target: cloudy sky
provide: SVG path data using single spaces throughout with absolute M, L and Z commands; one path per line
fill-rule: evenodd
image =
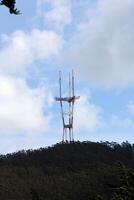
M 76 140 L 107 141 L 112 141 L 121 142 L 127 140 L 132 143 L 134 142 L 133 136 L 134 132 L 134 19 L 134 0 L 31 0 L 27 3 L 23 0 L 17 0 L 16 5 L 23 14 L 19 16 L 10 15 L 7 8 L 3 6 L 0 7 L 0 92 L 0 153 L 6 153 L 24 149 L 44 147 L 61 141 L 62 131 L 62 125 L 60 115 L 59 105 L 54 101 L 54 97 L 58 95 L 58 71 L 62 71 L 64 86 L 63 93 L 66 93 L 65 89 L 68 82 L 68 73 L 74 68 L 77 94 L 81 96 L 75 107 L 75 124 L 74 131 Z

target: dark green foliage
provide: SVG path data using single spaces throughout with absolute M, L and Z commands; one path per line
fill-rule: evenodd
M 40 200 L 39 197 L 38 193 L 37 192 L 34 188 L 31 188 L 31 194 L 32 200 Z
M 133 172 L 127 170 L 134 167 L 134 146 L 126 142 L 121 144 L 105 142 L 98 143 L 88 142 L 76 142 L 69 144 L 57 144 L 52 147 L 44 148 L 37 150 L 20 151 L 12 154 L 2 155 L 0 157 L 0 199 L 5 200 L 78 200 L 101 200 L 105 199 L 120 200 L 131 200 L 130 196 L 134 193 L 133 189 L 134 181 L 132 177 L 134 177 Z M 120 161 L 125 167 L 123 172 L 116 163 Z M 129 196 L 125 199 L 121 199 L 120 192 Z M 126 174 L 126 178 L 124 178 L 124 173 Z
M 118 162 L 119 178 L 119 182 L 113 186 L 111 184 L 111 186 L 109 185 L 113 191 L 113 194 L 111 198 L 107 198 L 107 199 L 108 200 L 134 200 L 134 170 L 132 169 L 127 168 L 127 167 L 123 165 L 125 164 L 119 163 Z M 97 196 L 96 199 L 97 200 L 106 200 L 106 199 L 105 199 L 101 196 Z
M 113 189 L 114 193 L 113 198 L 112 196 L 112 200 L 119 200 L 117 199 L 126 200 L 134 200 L 134 171 L 131 169 L 126 168 L 122 163 L 119 163 L 119 168 L 120 178 L 119 185 L 118 185 Z

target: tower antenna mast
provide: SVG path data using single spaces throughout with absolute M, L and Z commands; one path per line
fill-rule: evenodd
M 72 69 L 72 74 L 69 73 L 69 91 L 68 95 L 70 96 L 64 97 L 62 95 L 62 86 L 61 71 L 59 71 L 59 97 L 56 97 L 55 100 L 60 102 L 61 114 L 62 121 L 63 125 L 63 129 L 62 142 L 69 142 L 69 143 L 74 141 L 73 128 L 74 111 L 74 105 L 75 101 L 79 99 L 81 97 L 79 96 L 75 96 L 74 87 L 74 73 Z M 67 109 L 68 108 L 68 111 L 66 112 L 64 112 L 65 105 Z M 68 103 L 68 106 L 67 105 Z

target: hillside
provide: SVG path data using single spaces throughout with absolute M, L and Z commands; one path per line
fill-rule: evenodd
M 107 198 L 111 196 L 112 192 L 109 186 L 113 184 L 118 184 L 119 180 L 120 173 L 118 168 L 118 164 L 119 161 L 129 168 L 134 168 L 134 145 L 131 145 L 127 142 L 125 142 L 120 145 L 116 143 L 103 142 L 99 143 L 90 142 L 86 141 L 87 142 L 77 142 L 69 144 L 57 144 L 51 147 L 45 148 L 41 148 L 37 150 L 33 150 L 21 151 L 14 153 L 0 156 L 0 199 L 5 200 L 77 200 L 91 200 L 95 199 L 97 195 L 100 195 Z

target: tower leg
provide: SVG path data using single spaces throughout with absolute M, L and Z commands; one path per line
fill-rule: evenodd
M 71 128 L 69 128 L 69 141 L 70 143 L 72 139 L 71 138 Z
M 64 126 L 63 128 L 63 132 L 62 139 L 62 143 L 64 143 Z

